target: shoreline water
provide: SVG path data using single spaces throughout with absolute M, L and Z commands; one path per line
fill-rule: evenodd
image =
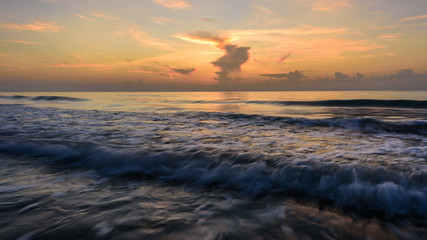
M 427 110 L 422 106 L 427 99 L 426 94 L 404 92 L 372 93 L 335 93 L 331 97 L 324 93 L 305 95 L 296 92 L 279 95 L 268 93 L 234 93 L 154 94 L 140 93 L 131 95 L 119 93 L 100 94 L 70 93 L 65 94 L 25 93 L 0 94 L 0 103 L 0 166 L 0 206 L 2 213 L 0 220 L 0 235 L 11 238 L 40 239 L 54 239 L 63 235 L 73 238 L 91 239 L 95 238 L 122 239 L 146 238 L 164 239 L 177 238 L 184 239 L 205 238 L 210 239 L 247 238 L 277 239 L 282 238 L 299 239 L 307 237 L 314 239 L 420 239 L 427 236 L 427 191 L 425 187 L 427 176 Z M 374 105 L 362 101 L 362 106 L 346 99 L 377 99 Z M 289 105 L 289 101 L 302 101 L 314 103 L 309 106 Z M 407 99 L 396 104 L 397 99 Z

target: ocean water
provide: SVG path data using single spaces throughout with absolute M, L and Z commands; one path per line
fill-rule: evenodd
M 119 93 L 0 93 L 0 239 L 427 239 L 427 92 L 396 92 L 267 92 Z

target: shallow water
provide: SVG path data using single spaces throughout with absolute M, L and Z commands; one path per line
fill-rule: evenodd
M 0 99 L 0 235 L 7 239 L 92 239 L 96 238 L 119 239 L 287 239 L 421 239 L 427 236 L 427 92 L 213 92 L 209 93 L 1 93 Z

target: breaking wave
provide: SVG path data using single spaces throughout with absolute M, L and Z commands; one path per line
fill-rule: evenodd
M 370 165 L 342 164 L 310 160 L 290 161 L 284 156 L 270 156 L 252 153 L 237 153 L 230 151 L 207 150 L 191 148 L 181 151 L 148 152 L 141 150 L 117 148 L 90 142 L 82 143 L 77 145 L 69 144 L 49 144 L 51 143 L 2 141 L 0 145 L 0 152 L 4 154 L 31 157 L 38 162 L 62 169 L 88 169 L 96 171 L 108 177 L 117 176 L 130 176 L 134 178 L 147 178 L 196 188 L 219 189 L 236 191 L 244 195 L 255 196 L 272 194 L 277 195 L 293 196 L 322 202 L 326 202 L 342 209 L 364 214 L 377 214 L 389 218 L 397 216 L 418 216 L 427 217 L 427 189 L 426 185 L 427 173 L 426 168 L 412 169 L 396 169 Z

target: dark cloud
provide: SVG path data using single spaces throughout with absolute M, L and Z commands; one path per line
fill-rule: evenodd
M 274 78 L 284 78 L 288 77 L 288 74 L 286 73 L 281 73 L 279 74 L 260 74 L 260 76 L 262 76 Z
M 232 78 L 230 75 L 231 72 L 239 72 L 241 69 L 241 65 L 245 63 L 249 58 L 249 52 L 250 47 L 239 47 L 236 45 L 231 45 L 229 44 L 222 47 L 226 51 L 224 56 L 221 57 L 214 62 L 212 62 L 213 65 L 219 67 L 221 71 L 216 72 L 217 76 L 216 80 L 221 83 L 229 82 Z
M 172 68 L 168 68 L 172 71 L 183 75 L 189 75 L 195 71 L 197 69 L 195 68 L 188 68 L 184 69 Z
M 295 81 L 300 81 L 307 77 L 304 75 L 302 71 L 297 70 L 292 72 L 287 73 L 271 74 L 260 74 L 260 76 L 264 76 L 266 77 L 284 79 L 286 82 L 286 80 Z
M 229 39 L 226 37 L 222 37 L 216 34 L 211 33 L 206 31 L 199 31 L 183 36 L 188 39 L 205 41 L 215 43 L 217 47 L 224 50 L 225 52 L 224 56 L 220 57 L 215 61 L 211 63 L 215 66 L 220 68 L 220 71 L 216 72 L 217 76 L 215 79 L 220 83 L 225 83 L 231 81 L 232 78 L 231 73 L 241 71 L 241 66 L 248 61 L 249 57 L 249 51 L 250 47 L 241 47 L 232 44 L 228 44 Z
M 220 83 L 224 83 L 229 82 L 233 79 L 232 78 L 228 72 L 220 71 L 222 72 L 215 72 L 217 75 L 216 79 L 215 77 L 214 79 L 218 81 Z
M 221 71 L 228 72 L 239 71 L 241 70 L 240 66 L 246 62 L 248 60 L 249 56 L 248 49 L 249 51 L 250 47 L 239 47 L 236 45 L 225 45 L 224 48 L 226 52 L 224 56 L 221 57 L 214 62 L 212 62 L 212 64 L 222 69 L 221 70 Z
M 287 73 L 271 74 L 263 74 L 260 76 L 269 77 L 270 79 L 264 82 L 264 87 L 260 85 L 251 87 L 255 89 L 268 90 L 427 90 L 427 72 L 424 74 L 415 72 L 411 69 L 402 69 L 396 73 L 387 75 L 367 77 L 361 73 L 357 73 L 354 75 L 350 75 L 340 72 L 335 72 L 331 78 L 329 76 L 322 78 L 307 80 L 301 71 L 296 71 Z M 284 80 L 273 82 L 273 78 L 280 79 Z
M 283 63 L 286 59 L 290 57 L 291 53 L 289 52 L 285 54 L 280 57 L 279 62 L 279 63 Z
M 215 42 L 219 48 L 223 48 L 227 41 L 228 43 L 228 38 L 222 37 L 218 36 L 220 35 L 215 34 L 205 31 L 197 31 L 186 36 L 188 37 L 188 38 L 196 40 L 203 40 L 213 42 Z
M 340 72 L 336 72 L 334 75 L 335 77 L 335 79 L 340 80 L 344 80 L 349 79 L 349 75 L 344 74 Z

